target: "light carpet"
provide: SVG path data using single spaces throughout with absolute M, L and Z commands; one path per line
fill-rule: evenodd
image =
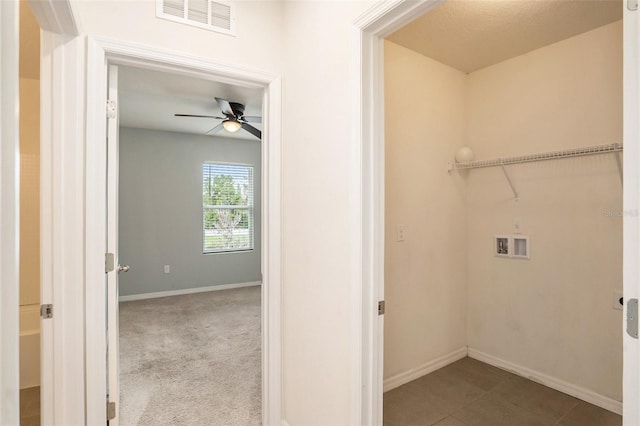
M 261 425 L 261 319 L 260 286 L 243 288 L 120 303 L 120 422 L 123 426 L 138 425 Z

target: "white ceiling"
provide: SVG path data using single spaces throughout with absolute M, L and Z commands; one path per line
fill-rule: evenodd
M 391 35 L 386 39 L 466 73 L 480 69 L 610 23 L 622 19 L 622 1 L 618 0 L 449 0 Z
M 222 121 L 210 118 L 175 117 L 174 113 L 223 116 L 215 100 L 216 97 L 245 105 L 245 116 L 262 116 L 262 89 L 246 88 L 195 78 L 138 68 L 120 66 L 118 74 L 118 87 L 120 119 L 120 126 L 205 135 L 204 134 Z M 242 129 L 235 133 L 230 133 L 222 129 L 215 136 L 252 140 L 258 139 Z M 262 123 L 250 123 L 255 127 L 262 130 Z

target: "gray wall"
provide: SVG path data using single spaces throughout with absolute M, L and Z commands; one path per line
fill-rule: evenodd
M 260 257 L 261 153 L 260 142 L 129 128 L 120 128 L 119 220 L 119 249 L 120 263 L 131 265 L 131 271 L 120 275 L 120 296 L 256 281 L 261 279 Z M 253 252 L 202 254 L 202 165 L 203 161 L 214 161 L 254 165 L 254 201 L 255 235 Z M 164 274 L 163 265 L 171 265 L 171 274 Z

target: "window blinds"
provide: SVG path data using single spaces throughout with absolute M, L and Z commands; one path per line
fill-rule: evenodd
M 203 167 L 202 179 L 203 197 L 203 253 L 252 250 L 254 246 L 254 204 L 253 166 L 204 162 Z

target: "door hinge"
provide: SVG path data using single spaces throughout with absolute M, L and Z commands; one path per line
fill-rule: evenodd
M 115 268 L 115 255 L 112 253 L 106 253 L 105 256 L 105 273 L 112 272 Z
M 627 308 L 626 319 L 626 328 L 627 334 L 633 338 L 638 339 L 638 299 L 633 298 L 626 301 Z
M 40 315 L 42 319 L 51 319 L 53 316 L 53 311 L 52 304 L 42 304 L 40 307 Z
M 107 112 L 107 118 L 110 119 L 115 119 L 117 116 L 117 106 L 116 101 L 112 100 L 107 100 L 106 110 Z
M 107 402 L 107 421 L 115 419 L 116 415 L 116 402 Z
M 378 302 L 378 315 L 384 315 L 385 313 L 385 301 L 383 300 Z

